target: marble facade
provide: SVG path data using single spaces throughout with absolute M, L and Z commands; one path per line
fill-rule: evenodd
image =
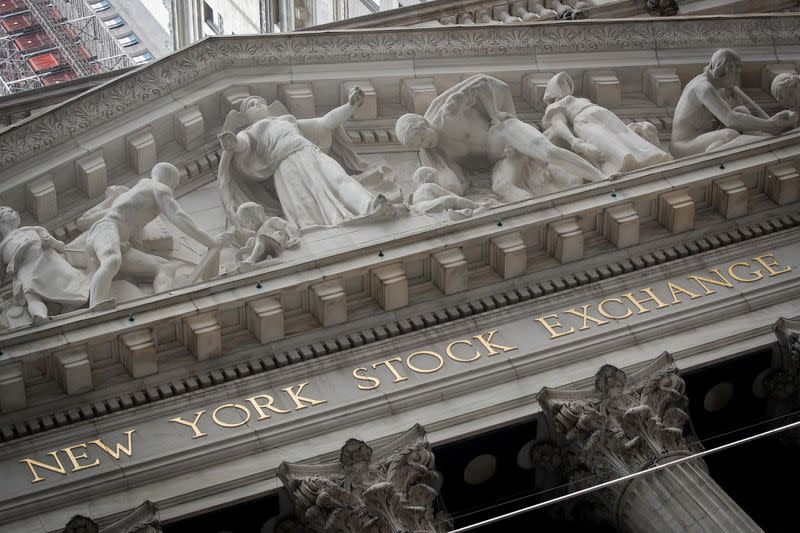
M 592 21 L 591 12 L 615 3 L 590 2 L 588 22 L 529 17 L 532 6 L 510 6 L 501 24 L 464 23 L 430 27 L 211 38 L 107 83 L 0 133 L 0 225 L 0 251 L 6 272 L 0 338 L 0 466 L 8 482 L 0 490 L 0 522 L 20 532 L 60 532 L 74 514 L 92 518 L 101 532 L 147 499 L 157 504 L 161 523 L 176 520 L 284 487 L 303 514 L 281 527 L 320 531 L 334 517 L 341 531 L 363 531 L 365 515 L 376 532 L 410 529 L 445 531 L 453 527 L 434 502 L 441 488 L 430 446 L 552 410 L 559 393 L 532 394 L 544 387 L 573 388 L 571 395 L 593 395 L 581 384 L 610 360 L 619 376 L 668 348 L 680 370 L 690 370 L 775 341 L 769 329 L 780 317 L 797 317 L 800 135 L 790 81 L 797 77 L 800 16 L 788 13 Z M 749 137 L 745 143 L 677 154 L 672 147 L 688 85 L 708 67 L 719 43 L 738 52 L 737 73 L 717 98 L 747 117 L 725 126 Z M 689 462 L 679 475 L 702 485 L 749 532 L 754 523 L 699 465 Z M 620 530 L 645 531 L 655 526 L 631 510 L 658 488 L 643 482 L 626 492 L 628 514 L 617 511 Z M 409 113 L 443 129 L 415 143 L 396 123 Z M 676 453 L 687 452 L 676 411 L 658 413 Z M 233 167 L 246 174 L 238 197 L 219 186 Z M 98 226 L 116 226 L 117 248 L 97 247 Z M 146 254 L 152 268 L 125 268 L 125 255 Z M 409 453 L 425 470 L 414 479 L 402 468 Z M 97 278 L 102 255 L 122 273 Z M 123 227 L 121 211 L 132 201 L 139 219 Z M 509 175 L 525 194 L 513 195 L 498 184 Z M 361 459 L 335 458 L 345 441 Z M 335 505 L 297 503 L 324 493 Z M 767 132 L 764 115 L 783 122 Z M 420 428 L 386 443 L 416 423 Z M 549 186 L 522 183 L 532 176 Z

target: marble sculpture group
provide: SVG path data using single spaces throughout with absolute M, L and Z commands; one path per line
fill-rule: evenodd
M 778 74 L 772 85 L 773 97 L 786 109 L 770 117 L 738 87 L 742 61 L 733 50 L 717 50 L 703 72 L 687 83 L 675 108 L 669 151 L 663 149 L 654 126 L 647 122 L 627 124 L 609 110 L 585 98 L 574 96 L 574 82 L 565 71 L 553 76 L 546 86 L 541 130 L 517 118 L 509 85 L 488 75 L 474 75 L 436 96 L 424 115 L 405 114 L 396 121 L 396 137 L 408 149 L 419 153 L 420 166 L 413 176 L 414 193 L 404 197 L 390 166 L 368 164 L 353 150 L 343 126 L 364 103 L 364 92 L 353 88 L 346 103 L 318 118 L 297 119 L 278 101 L 269 104 L 257 95 L 243 99 L 238 110 L 230 111 L 219 136 L 223 151 L 218 172 L 218 191 L 227 216 L 227 231 L 210 236 L 180 207 L 173 194 L 179 180 L 178 168 L 164 161 L 132 187 L 110 186 L 103 200 L 76 221 L 83 234 L 68 244 L 55 239 L 43 226 L 20 226 L 20 216 L 9 207 L 0 207 L 0 329 L 44 322 L 51 316 L 87 307 L 97 310 L 113 308 L 116 303 L 142 295 L 142 284 L 158 293 L 218 276 L 222 248 L 235 247 L 228 270 L 245 271 L 264 265 L 300 243 L 305 232 L 346 225 L 375 223 L 399 217 L 426 215 L 459 221 L 505 203 L 523 201 L 678 158 L 743 144 L 795 128 L 800 110 L 800 78 L 793 74 Z M 198 264 L 176 256 L 159 239 L 165 221 L 209 250 Z M 490 187 L 475 185 L 483 177 Z

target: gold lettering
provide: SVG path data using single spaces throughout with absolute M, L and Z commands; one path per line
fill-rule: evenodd
M 207 411 L 203 410 L 196 413 L 195 418 L 193 422 L 186 421 L 179 417 L 170 420 L 170 422 L 174 422 L 185 425 L 193 430 L 194 434 L 193 439 L 199 438 L 207 435 L 207 433 L 202 433 L 197 425 L 202 415 Z
M 656 296 L 651 287 L 647 287 L 640 290 L 648 295 L 648 298 L 638 300 L 634 297 L 633 292 L 623 294 L 623 296 L 629 299 L 639 310 L 639 314 L 643 314 L 651 311 L 641 304 L 651 301 L 655 302 L 657 305 L 656 309 L 667 307 L 669 306 L 663 302 Z
M 394 383 L 404 381 L 408 379 L 407 377 L 403 376 L 396 370 L 392 364 L 395 361 L 402 362 L 402 360 L 399 356 L 391 359 L 375 363 L 371 365 L 373 369 L 377 369 L 378 365 L 385 364 L 386 366 L 394 376 Z
M 572 327 L 567 331 L 562 333 L 558 333 L 555 328 L 559 327 L 563 328 L 562 324 L 557 321 L 551 324 L 547 320 L 551 318 L 558 318 L 557 314 L 553 313 L 553 314 L 534 319 L 539 322 L 547 329 L 551 336 L 550 337 L 551 339 L 570 334 L 574 333 L 575 329 Z
M 79 455 L 76 455 L 73 450 L 79 448 L 87 449 L 87 444 L 84 443 L 68 447 L 63 449 L 72 464 L 72 472 L 74 472 L 99 465 L 101 460 L 97 459 L 92 463 L 82 465 L 78 463 L 78 459 L 89 459 L 85 451 L 80 453 Z
M 763 272 L 760 270 L 761 269 L 749 272 L 755 277 L 749 279 L 743 278 L 735 273 L 734 268 L 739 266 L 744 267 L 750 267 L 749 263 L 745 262 L 736 262 L 738 263 L 731 264 L 728 268 L 728 272 L 731 277 L 736 281 L 748 283 L 757 281 L 763 278 Z
M 46 454 L 52 456 L 55 460 L 57 466 L 44 463 L 31 459 L 24 459 L 19 462 L 22 463 L 26 463 L 33 475 L 32 484 L 44 480 L 36 471 L 34 467 L 41 468 L 64 475 L 66 475 L 66 471 L 60 460 L 57 451 L 53 451 Z
M 693 293 L 690 291 L 668 280 L 667 285 L 673 298 L 672 304 L 677 304 L 682 302 L 677 295 L 681 293 L 688 295 L 692 299 L 701 297 L 701 295 Z
M 775 271 L 772 267 L 778 267 L 780 266 L 776 260 L 773 253 L 768 253 L 761 256 L 753 258 L 754 260 L 760 263 L 769 273 L 769 277 L 770 277 L 784 273 L 789 272 L 792 270 L 791 266 L 787 266 L 782 270 Z M 768 264 L 765 260 L 765 258 L 770 258 L 774 260 Z
M 249 421 L 251 416 L 249 411 L 244 405 L 231 403 L 229 404 L 224 404 L 216 408 L 212 413 L 212 421 L 221 427 L 228 428 L 235 428 L 245 424 Z M 237 423 L 227 423 L 220 420 L 217 416 L 220 411 L 229 408 L 234 408 L 244 412 L 247 416 L 243 420 Z
M 452 350 L 455 345 L 459 344 L 463 344 L 472 347 L 471 341 L 466 339 L 462 339 L 451 342 L 446 348 L 446 353 L 448 357 L 455 361 L 460 362 L 470 362 L 477 359 L 482 355 L 476 348 L 475 353 L 472 357 L 465 359 L 466 358 L 461 358 L 453 354 Z
M 419 351 L 411 354 L 407 357 L 405 365 L 413 371 L 420 373 L 432 373 L 437 371 L 443 367 L 444 361 L 442 357 L 438 353 L 430 351 Z M 415 357 L 420 355 L 425 355 L 433 357 L 438 360 L 438 364 L 435 368 L 429 369 L 425 369 L 419 368 L 413 365 L 411 361 Z
M 687 276 L 688 279 L 691 279 L 698 283 L 705 291 L 706 295 L 714 294 L 715 292 L 714 288 L 710 288 L 704 283 L 707 283 L 722 287 L 733 288 L 733 284 L 722 275 L 718 268 L 709 270 L 709 272 L 716 274 L 719 279 L 713 279 L 696 275 Z
M 127 448 L 118 442 L 114 450 L 110 448 L 100 439 L 89 441 L 90 444 L 94 444 L 114 459 L 119 460 L 123 452 L 130 458 L 132 454 L 132 435 L 135 431 L 135 429 L 131 429 L 123 433 L 127 436 L 128 443 Z
M 491 330 L 493 331 L 479 335 L 473 337 L 481 343 L 487 350 L 489 356 L 494 355 L 498 353 L 496 349 L 502 350 L 503 352 L 512 351 L 519 347 L 513 346 L 505 346 L 491 342 L 493 337 L 500 330 Z M 484 338 L 485 335 L 489 338 Z
M 309 382 L 298 384 L 298 391 L 294 392 L 294 387 L 288 387 L 281 390 L 286 392 L 294 402 L 297 410 L 327 402 L 327 400 L 317 400 L 301 396 L 300 394 L 305 386 L 309 384 Z M 304 405 L 302 401 L 308 402 L 309 405 Z
M 617 303 L 624 306 L 624 302 L 620 299 L 611 297 L 604 300 L 598 304 L 598 312 L 602 315 L 607 318 L 618 320 L 623 319 L 630 317 L 634 313 L 631 309 L 625 306 L 627 312 L 622 315 L 613 315 L 605 310 L 605 305 L 610 302 Z
M 289 413 L 291 410 L 283 410 L 273 406 L 274 400 L 270 395 L 258 395 L 246 399 L 245 401 L 249 402 L 254 408 L 259 415 L 258 420 L 263 420 L 271 417 L 263 411 L 265 409 L 269 409 L 275 413 L 282 414 Z M 259 399 L 266 399 L 266 404 L 257 403 Z
M 598 319 L 589 315 L 588 311 L 591 306 L 592 305 L 588 304 L 582 306 L 583 311 L 578 311 L 574 309 L 569 309 L 564 312 L 583 318 L 583 326 L 578 330 L 584 330 L 590 327 L 587 322 L 589 319 L 598 325 L 603 325 L 609 322 L 606 320 Z
M 353 370 L 352 374 L 354 378 L 363 381 L 368 381 L 372 382 L 372 385 L 368 386 L 357 384 L 357 387 L 362 390 L 371 390 L 380 387 L 380 381 L 379 379 L 365 374 L 363 375 L 358 372 L 366 372 L 368 368 L 362 367 Z

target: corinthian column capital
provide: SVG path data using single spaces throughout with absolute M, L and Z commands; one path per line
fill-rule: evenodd
M 338 462 L 321 464 L 284 463 L 279 467 L 278 475 L 296 506 L 297 517 L 310 532 L 319 533 L 334 531 L 353 533 L 398 533 L 406 531 L 433 533 L 442 533 L 451 527 L 449 516 L 442 511 L 436 512 L 435 504 L 442 482 L 441 475 L 435 470 L 435 459 L 422 427 L 418 425 L 393 441 L 374 451 L 366 442 L 350 438 L 341 449 Z
M 688 403 L 683 379 L 678 375 L 672 357 L 666 352 L 642 368 L 629 374 L 611 365 L 605 365 L 596 373 L 593 388 L 566 390 L 542 389 L 539 399 L 553 437 L 562 443 L 562 447 L 540 446 L 534 450 L 534 459 L 541 468 L 549 464 L 558 466 L 561 474 L 572 477 L 572 488 L 582 488 L 646 470 L 692 454 L 682 429 L 689 419 L 685 410 Z M 608 489 L 593 493 L 595 506 L 592 512 L 601 512 L 601 518 L 611 520 L 621 532 L 634 533 L 699 531 L 710 533 L 757 532 L 761 530 L 712 479 L 699 459 L 693 459 L 610 485 Z
M 94 520 L 88 517 L 80 515 L 73 516 L 64 528 L 63 533 L 162 533 L 161 524 L 157 517 L 158 509 L 156 505 L 148 500 L 141 504 L 141 505 L 119 520 L 101 529 Z
M 685 392 L 685 383 L 677 373 L 670 355 L 666 352 L 640 370 L 629 375 L 613 365 L 605 365 L 596 373 L 593 390 L 561 390 L 545 388 L 540 392 L 539 399 L 551 428 L 563 437 L 568 447 L 580 460 L 583 465 L 595 474 L 617 477 L 635 472 L 666 454 L 689 451 L 683 433 L 683 427 L 689 418 L 684 409 L 688 402 Z

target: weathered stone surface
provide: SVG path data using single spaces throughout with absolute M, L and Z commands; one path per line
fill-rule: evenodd
M 392 263 L 372 270 L 370 274 L 370 287 L 371 293 L 376 299 L 381 307 L 387 311 L 401 308 L 408 305 L 408 282 L 404 268 L 402 263 Z
M 638 244 L 640 235 L 640 218 L 632 203 L 628 203 L 612 207 L 604 211 L 603 220 L 603 233 L 606 238 L 618 248 L 624 248 Z
M 138 378 L 157 373 L 158 369 L 156 354 L 156 343 L 151 329 L 142 329 L 119 336 L 119 348 L 120 360 L 123 365 L 128 371 L 131 377 Z
M 687 189 L 670 191 L 659 196 L 658 205 L 658 222 L 670 231 L 674 233 L 679 233 L 690 230 L 694 228 L 695 203 L 689 194 Z
M 48 174 L 28 183 L 26 186 L 28 208 L 38 222 L 43 223 L 55 217 L 58 213 L 57 194 L 55 186 L 51 175 Z
M 208 312 L 183 319 L 183 345 L 194 355 L 197 360 L 203 360 L 222 355 L 221 327 L 216 312 Z
M 564 390 L 544 388 L 538 395 L 556 448 L 546 446 L 539 451 L 537 459 L 541 468 L 555 467 L 563 473 L 592 485 L 639 472 L 646 468 L 691 456 L 692 450 L 683 434 L 683 428 L 687 422 L 685 384 L 678 374 L 671 356 L 666 352 L 645 367 L 630 375 L 607 363 L 596 374 L 593 390 Z M 593 499 L 620 530 L 641 533 L 655 531 L 684 532 L 688 530 L 723 533 L 728 532 L 762 531 L 753 521 L 709 476 L 700 459 L 681 463 L 637 478 L 629 482 L 613 484 L 606 490 L 594 494 Z M 588 484 L 579 480 L 573 487 L 582 488 Z M 552 461 L 559 454 L 563 460 Z
M 466 258 L 458 248 L 454 248 L 435 253 L 431 257 L 431 272 L 433 281 L 440 290 L 447 295 L 462 291 L 468 289 L 468 281 L 469 273 Z
M 91 364 L 87 353 L 84 348 L 77 348 L 58 352 L 53 355 L 53 363 L 57 381 L 60 383 L 66 393 L 70 395 L 78 394 L 92 389 L 93 385 Z
M 416 427 L 376 450 L 360 440 L 350 438 L 341 449 L 338 463 L 320 464 L 282 463 L 277 473 L 294 502 L 298 520 L 312 533 L 325 533 L 333 528 L 343 533 L 394 533 L 400 531 L 423 531 L 433 533 L 443 533 L 452 528 L 451 520 L 445 511 L 437 509 L 437 498 L 442 482 L 441 476 L 435 469 L 435 459 L 421 426 Z
M 584 238 L 583 231 L 576 217 L 572 217 L 554 222 L 548 225 L 547 234 L 547 252 L 552 255 L 561 263 L 568 263 L 582 258 L 584 251 Z
M 250 331 L 263 344 L 284 338 L 284 313 L 279 299 L 270 297 L 251 301 L 247 303 L 247 326 Z
M 308 290 L 309 302 L 309 309 L 312 315 L 325 327 L 341 323 L 347 321 L 347 300 L 343 285 L 340 280 L 330 280 L 312 285 Z
M 520 232 L 514 232 L 490 240 L 489 245 L 490 249 L 489 254 L 490 265 L 499 275 L 505 279 L 513 278 L 521 275 L 526 272 L 527 260 L 527 250 Z

